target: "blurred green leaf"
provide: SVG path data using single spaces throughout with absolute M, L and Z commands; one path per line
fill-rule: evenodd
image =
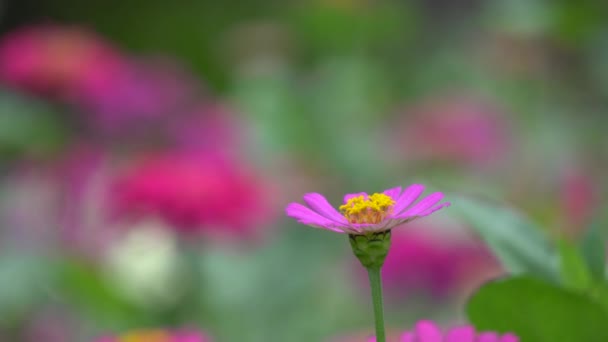
M 553 342 L 608 341 L 608 314 L 601 305 L 593 301 L 585 295 L 569 291 L 531 277 L 517 277 L 500 280 L 486 284 L 476 293 L 471 298 L 466 309 L 469 319 L 478 330 L 494 330 L 500 332 L 510 331 L 516 333 L 520 338 L 522 342 Z
M 246 252 L 231 250 L 225 246 L 206 246 L 205 251 L 201 256 L 201 284 L 203 300 L 202 305 L 207 305 L 210 315 L 201 320 L 201 324 L 210 324 L 218 329 L 214 333 L 218 340 L 260 342 L 273 341 L 307 342 L 324 340 L 329 336 L 362 326 L 361 319 L 370 314 L 366 321 L 372 324 L 371 310 L 362 310 L 360 305 L 366 302 L 358 299 L 344 267 L 344 257 L 351 257 L 347 241 L 344 237 L 298 227 L 281 237 L 274 243 L 259 249 Z M 268 322 L 279 322 L 269 329 Z M 356 264 L 353 256 L 351 261 Z
M 65 143 L 67 132 L 57 113 L 48 105 L 36 100 L 16 95 L 17 94 L 7 92 L 0 89 L 0 156 L 26 154 L 32 156 L 44 156 L 55 151 Z
M 571 289 L 580 291 L 588 289 L 591 285 L 592 281 L 592 277 L 588 268 L 577 246 L 565 240 L 559 240 L 558 245 L 560 256 L 560 269 L 564 286 Z
M 12 320 L 17 319 L 25 315 L 38 303 L 46 299 L 53 280 L 52 266 L 53 262 L 49 258 L 32 254 L 4 251 L 0 255 L 0 325 L 10 324 Z
M 486 242 L 509 272 L 513 274 L 530 273 L 551 281 L 556 281 L 561 277 L 558 265 L 558 257 L 554 249 L 541 229 L 520 214 L 513 210 L 492 203 L 465 197 L 454 198 L 453 203 L 455 203 L 452 210 L 464 219 Z
M 587 295 L 599 304 L 608 312 L 608 285 L 604 282 L 598 282 L 593 284 L 586 292 Z
M 115 328 L 117 327 L 133 325 L 146 316 L 135 305 L 128 301 L 123 297 L 112 287 L 105 281 L 99 269 L 85 263 L 78 262 L 75 260 L 66 260 L 61 266 L 59 272 L 60 276 L 59 290 L 64 298 L 89 317 L 94 319 L 97 327 Z
M 599 281 L 605 281 L 606 273 L 606 240 L 601 228 L 601 224 L 605 223 L 599 220 L 595 220 L 589 227 L 581 242 L 580 249 L 585 262 L 593 278 Z
M 417 27 L 417 18 L 414 6 L 409 6 L 405 3 L 398 4 L 363 2 L 342 5 L 325 3 L 296 8 L 293 15 L 288 19 L 298 37 L 298 41 L 307 44 L 307 50 L 318 51 L 320 55 L 346 55 L 355 51 L 376 50 L 384 45 L 396 42 L 402 44 L 410 38 Z

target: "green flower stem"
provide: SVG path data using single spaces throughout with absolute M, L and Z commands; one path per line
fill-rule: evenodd
M 376 342 L 386 342 L 385 330 L 384 326 L 382 290 L 381 275 L 380 268 L 371 267 L 367 268 L 370 285 L 371 289 L 375 320 Z
M 389 251 L 391 239 L 391 230 L 386 231 L 369 233 L 365 235 L 350 235 L 349 239 L 353 252 L 363 266 L 367 269 L 371 288 L 374 311 L 376 332 L 376 342 L 386 342 L 384 326 L 383 307 L 381 276 L 381 268 Z

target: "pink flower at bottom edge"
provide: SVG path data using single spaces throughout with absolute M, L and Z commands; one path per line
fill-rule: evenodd
M 438 325 L 431 321 L 423 320 L 416 323 L 414 329 L 403 333 L 398 342 L 519 342 L 519 338 L 515 335 L 511 333 L 500 334 L 496 332 L 476 332 L 474 327 L 470 325 L 466 325 L 450 329 L 445 335 L 438 326 Z M 366 342 L 376 342 L 375 337 L 371 337 Z
M 212 342 L 212 339 L 203 333 L 189 330 L 183 331 L 170 331 L 159 329 L 153 329 L 149 330 L 140 330 L 129 332 L 125 334 L 113 337 L 109 336 L 104 337 L 94 340 L 94 342 Z

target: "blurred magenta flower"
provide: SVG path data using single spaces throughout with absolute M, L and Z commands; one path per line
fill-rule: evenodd
M 596 208 L 597 200 L 597 191 L 595 187 L 596 182 L 584 171 L 576 168 L 572 168 L 563 174 L 560 180 L 559 191 L 560 211 L 565 215 L 564 219 L 567 225 L 566 231 L 574 234 L 582 230 L 592 217 L 593 212 Z
M 95 34 L 78 27 L 42 25 L 27 27 L 10 33 L 0 41 L 0 79 L 9 85 L 38 94 L 48 96 L 71 104 L 84 115 L 82 119 L 93 128 L 112 133 L 121 130 L 136 130 L 148 126 L 147 121 L 168 117 L 181 110 L 194 98 L 194 83 L 186 73 L 170 63 L 163 62 L 145 63 L 126 57 Z
M 301 223 L 314 227 L 341 233 L 356 235 L 388 231 L 396 226 L 428 215 L 450 204 L 446 202 L 438 204 L 444 196 L 441 192 L 433 193 L 412 206 L 424 191 L 424 185 L 414 184 L 403 190 L 399 187 L 386 190 L 382 193 L 375 193 L 371 195 L 364 193 L 345 194 L 344 199 L 344 204 L 339 207 L 340 213 L 329 203 L 325 197 L 317 193 L 309 193 L 304 195 L 305 206 L 299 203 L 290 203 L 286 209 L 287 215 L 296 219 Z
M 169 63 L 142 63 L 126 60 L 121 64 L 112 69 L 97 69 L 84 75 L 75 94 L 75 104 L 81 107 L 84 112 L 91 116 L 92 122 L 98 128 L 111 133 L 127 130 L 131 131 L 147 127 L 146 122 L 153 122 L 172 117 L 178 112 L 182 112 L 192 99 L 194 91 L 193 83 L 185 73 Z
M 101 147 L 81 141 L 77 143 L 55 160 L 52 166 L 52 171 L 59 194 L 61 200 L 56 203 L 59 212 L 58 235 L 64 248 L 80 255 L 95 259 L 104 254 L 108 246 L 112 244 L 119 232 L 108 224 L 108 217 L 109 207 L 105 200 L 108 195 L 109 177 L 112 166 L 112 157 L 109 151 L 105 150 Z
M 249 171 L 241 164 L 221 156 L 205 153 L 164 152 L 151 155 L 135 160 L 118 173 L 110 198 L 119 216 L 136 218 L 149 216 L 161 218 L 182 232 L 195 233 L 204 231 L 208 233 L 215 232 L 251 233 L 253 229 L 269 218 L 271 194 L 263 180 Z
M 130 332 L 116 337 L 102 337 L 94 341 L 96 342 L 211 342 L 212 340 L 206 335 L 200 332 L 188 331 L 171 331 L 158 329 L 160 330 L 143 330 Z
M 95 34 L 76 27 L 66 27 L 50 25 L 40 25 L 21 28 L 4 36 L 0 42 L 0 78 L 4 83 L 39 94 L 56 96 L 63 99 L 70 98 L 79 87 L 88 74 L 101 72 L 108 73 L 113 73 L 118 65 L 122 64 L 122 58 L 118 53 Z
M 446 334 L 443 334 L 440 328 L 433 322 L 424 320 L 418 322 L 413 330 L 404 332 L 400 339 L 400 342 L 517 342 L 519 341 L 518 337 L 510 333 L 502 335 L 495 332 L 476 332 L 474 327 L 469 325 L 450 329 Z
M 461 238 L 455 240 L 453 236 L 445 237 L 439 234 L 428 233 L 434 227 L 417 226 L 393 234 L 391 251 L 386 258 L 382 273 L 387 291 L 387 296 L 396 299 L 416 295 L 422 292 L 429 294 L 434 298 L 442 298 L 455 295 L 468 290 L 467 286 L 476 287 L 484 280 L 480 278 L 488 278 L 498 275 L 500 271 L 498 264 L 482 244 L 478 244 L 470 240 Z
M 195 104 L 192 109 L 187 111 L 182 117 L 172 120 L 167 128 L 168 134 L 177 147 L 184 150 L 201 152 L 214 153 L 236 157 L 241 153 L 247 142 L 247 136 L 244 123 L 234 114 L 234 110 L 227 104 L 212 101 Z
M 506 151 L 508 144 L 508 131 L 502 113 L 494 106 L 475 99 L 463 97 L 435 99 L 406 110 L 406 114 L 397 125 L 397 148 L 406 159 L 440 160 L 459 162 L 485 163 L 500 160 Z
M 474 327 L 470 325 L 452 328 L 445 335 L 438 326 L 434 322 L 423 320 L 416 323 L 413 330 L 404 332 L 400 337 L 399 342 L 518 342 L 519 338 L 515 335 L 511 333 L 507 333 L 502 335 L 496 332 L 481 332 L 477 333 Z M 367 342 L 374 342 L 377 340 L 372 337 Z
M 78 321 L 74 315 L 65 308 L 55 307 L 37 307 L 34 313 L 31 314 L 25 327 L 24 336 L 20 341 L 27 342 L 62 342 L 75 340 L 76 333 L 83 322 Z M 0 340 L 5 341 L 4 338 Z

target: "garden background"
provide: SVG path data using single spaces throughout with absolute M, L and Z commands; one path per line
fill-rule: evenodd
M 571 290 L 586 290 L 604 281 L 601 200 L 606 195 L 608 80 L 608 5 L 599 1 L 449 0 L 385 1 L 345 0 L 283 1 L 130 1 L 22 0 L 0 2 L 0 341 L 51 342 L 89 341 L 104 335 L 149 328 L 203 330 L 218 341 L 261 342 L 362 341 L 373 332 L 373 320 L 365 273 L 353 256 L 345 236 L 302 226 L 284 216 L 284 207 L 308 192 L 323 192 L 336 207 L 346 192 L 373 191 L 416 183 L 444 192 L 453 205 L 432 216 L 394 229 L 393 245 L 383 272 L 388 330 L 399 333 L 424 317 L 448 326 L 470 321 L 467 299 L 483 282 L 510 274 L 526 274 L 555 283 Z

